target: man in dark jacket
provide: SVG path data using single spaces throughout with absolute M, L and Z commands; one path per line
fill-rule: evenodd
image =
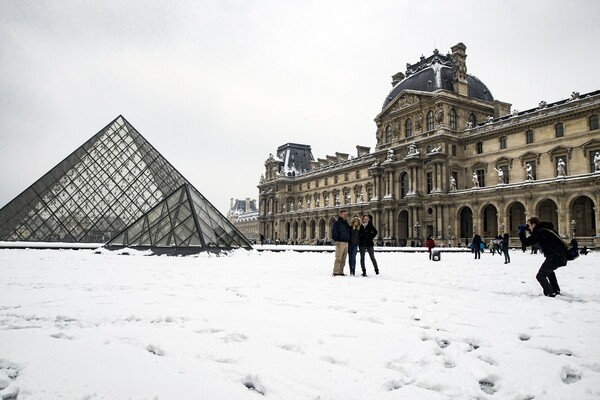
M 368 252 L 369 256 L 374 267 L 375 273 L 379 275 L 378 265 L 374 255 L 374 244 L 373 239 L 377 236 L 378 232 L 374 226 L 371 217 L 368 215 L 363 215 L 362 219 L 362 223 L 360 227 L 359 240 L 360 263 L 362 271 L 362 276 L 366 277 L 365 258 L 365 252 Z
M 347 221 L 347 210 L 342 209 L 339 214 L 338 220 L 333 223 L 332 230 L 332 239 L 335 244 L 335 259 L 334 263 L 333 276 L 343 276 L 345 275 L 343 270 L 346 262 L 346 256 L 348 252 L 348 243 L 350 239 L 350 227 Z
M 567 264 L 567 260 L 566 249 L 563 241 L 553 229 L 553 224 L 548 222 L 541 222 L 538 217 L 533 217 L 528 220 L 528 225 L 519 225 L 519 237 L 523 246 L 530 246 L 538 243 L 546 259 L 538 271 L 536 278 L 542 287 L 545 296 L 555 297 L 560 294 L 560 289 L 554 272 L 557 268 Z M 526 230 L 530 232 L 529 238 L 525 234 Z

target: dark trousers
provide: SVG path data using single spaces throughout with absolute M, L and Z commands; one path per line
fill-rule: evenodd
M 542 287 L 543 289 L 544 295 L 550 295 L 554 293 L 560 293 L 560 288 L 558 284 L 556 276 L 554 271 L 560 266 L 558 262 L 552 260 L 546 259 L 540 268 L 536 276 L 536 278 Z
M 375 272 L 378 273 L 379 271 L 378 267 L 377 262 L 374 255 L 374 248 L 372 247 L 361 247 L 359 248 L 360 254 L 360 263 L 363 274 L 366 274 L 365 261 L 365 252 L 368 252 L 371 261 L 374 267 Z
M 503 251 L 505 258 L 505 263 L 510 263 L 510 258 L 509 251 L 510 250 L 506 249 L 501 250 Z
M 480 259 L 480 257 L 481 251 L 479 246 L 475 246 L 474 250 L 475 258 L 476 259 Z

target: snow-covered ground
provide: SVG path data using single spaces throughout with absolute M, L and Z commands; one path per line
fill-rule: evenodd
M 0 250 L 0 397 L 24 399 L 330 399 L 600 399 L 600 254 L 592 253 L 557 271 L 564 297 L 544 298 L 534 276 L 544 256 L 511 251 L 512 263 L 505 265 L 502 257 L 484 253 L 480 262 L 465 253 L 443 253 L 440 263 L 429 261 L 425 253 L 377 253 L 381 274 L 375 277 L 367 260 L 369 277 L 332 277 L 333 253 L 316 253 L 239 251 L 229 256 L 178 257 L 130 255 L 84 250 Z

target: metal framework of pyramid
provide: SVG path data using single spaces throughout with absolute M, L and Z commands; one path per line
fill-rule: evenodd
M 104 246 L 110 249 L 126 247 L 144 249 L 152 249 L 156 252 L 170 252 L 173 248 L 183 250 L 190 248 L 199 248 L 214 249 L 240 247 L 249 247 L 249 243 L 232 225 L 207 203 L 200 193 L 190 185 L 186 183 L 150 210 Z
M 221 214 L 123 117 L 119 116 L 0 210 L 0 241 L 21 242 L 105 243 L 111 240 L 146 213 L 185 187 L 200 208 L 207 210 L 202 216 L 210 227 L 227 230 L 229 240 L 213 241 L 207 229 L 200 231 L 201 237 L 199 241 L 191 240 L 186 245 L 201 248 L 214 245 L 221 248 L 250 247 L 250 242 Z M 177 242 L 185 247 L 184 242 Z

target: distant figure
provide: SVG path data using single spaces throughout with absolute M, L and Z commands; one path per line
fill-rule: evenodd
M 263 245 L 264 245 L 265 239 L 264 235 L 262 234 L 260 234 L 260 244 Z
M 533 170 L 532 166 L 528 163 L 527 162 L 525 169 L 526 175 L 526 179 L 527 181 L 531 181 L 534 180 L 533 174 Z
M 562 177 L 566 176 L 566 172 L 565 167 L 566 165 L 564 161 L 563 161 L 561 157 L 558 161 L 557 172 L 557 177 Z
M 503 235 L 501 247 L 504 254 L 505 260 L 504 264 L 506 264 L 510 263 L 509 246 L 509 242 L 510 236 L 507 232 Z
M 435 242 L 432 235 L 429 235 L 426 241 L 426 245 L 428 249 L 429 256 L 429 260 L 433 259 L 432 258 L 432 250 L 435 246 Z
M 476 234 L 475 234 L 472 241 L 474 256 L 475 259 L 480 259 L 481 251 L 482 239 L 480 235 Z
M 589 252 L 587 248 L 587 246 L 585 246 L 580 250 L 580 254 L 583 255 L 587 255 Z

